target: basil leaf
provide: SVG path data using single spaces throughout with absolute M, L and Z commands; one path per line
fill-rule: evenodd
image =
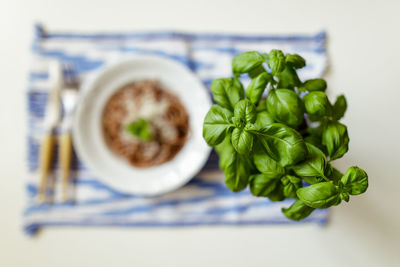
M 266 72 L 265 68 L 261 65 L 248 72 L 249 77 L 252 79 L 253 79 L 259 75 L 264 72 Z
M 241 119 L 245 124 L 248 123 L 254 123 L 257 113 L 256 114 L 256 109 L 253 103 L 251 103 L 248 99 L 245 99 L 241 100 L 235 105 L 234 110 L 234 116 L 237 118 Z
M 298 132 L 287 126 L 283 124 L 278 123 L 274 123 L 265 126 L 258 130 L 253 132 L 257 137 L 261 144 L 265 149 L 267 154 L 272 158 L 278 162 L 283 166 L 291 165 L 296 163 L 302 160 L 306 157 L 307 153 L 307 148 L 301 136 Z
M 234 192 L 238 192 L 246 188 L 248 184 L 251 168 L 252 164 L 249 157 L 240 154 L 235 151 L 232 146 L 233 152 L 231 149 L 231 154 L 227 160 L 224 164 L 225 183 L 230 190 Z
M 341 200 L 339 196 L 339 193 L 335 185 L 331 182 L 323 182 L 320 183 L 301 188 L 297 190 L 297 194 L 298 198 L 308 206 L 315 208 L 327 208 L 333 205 L 339 204 Z
M 323 79 L 312 79 L 305 81 L 299 89 L 301 91 L 310 91 L 308 92 L 315 91 L 325 91 L 327 87 L 327 84 L 325 80 Z
M 317 147 L 326 155 L 327 155 L 326 149 L 324 145 L 322 143 L 322 134 L 326 123 L 322 121 L 317 127 L 310 127 L 310 126 L 307 128 L 308 136 L 304 138 L 305 141 Z
M 235 127 L 239 128 L 243 128 L 245 126 L 245 122 L 239 118 L 233 117 L 232 118 L 232 122 Z
M 322 136 L 323 131 L 324 129 L 324 125 L 327 123 L 320 123 L 318 126 L 314 127 L 309 127 L 307 130 L 307 131 L 310 135 L 314 135 L 321 138 Z
M 286 54 L 286 63 L 294 67 L 294 68 L 299 69 L 305 67 L 306 63 L 305 59 L 299 55 L 297 54 Z
M 265 58 L 263 59 L 267 59 L 268 61 L 269 57 L 269 54 L 267 53 L 261 53 L 261 55 Z
M 268 60 L 269 58 L 268 64 L 272 72 L 272 74 L 276 75 L 284 70 L 286 61 L 285 62 L 285 57 L 282 51 L 280 50 L 272 49 L 268 55 Z
M 266 111 L 262 111 L 257 113 L 255 123 L 256 127 L 261 128 L 274 122 L 272 115 Z
M 249 177 L 251 172 L 253 168 L 252 164 L 248 157 L 244 157 L 237 153 L 233 147 L 230 141 L 231 139 L 229 135 L 223 140 L 223 142 L 216 146 L 216 150 L 219 155 L 220 159 L 219 165 L 222 170 L 224 170 L 225 178 L 225 182 L 228 188 L 234 192 L 237 192 L 242 190 L 247 186 Z
M 276 161 L 266 154 L 265 150 L 261 146 L 256 143 L 256 146 L 254 150 L 254 156 L 253 154 L 254 163 L 256 167 L 260 172 L 273 178 L 279 178 L 285 174 L 285 169 Z
M 212 106 L 206 115 L 203 124 L 203 136 L 208 145 L 213 146 L 217 145 L 222 142 L 225 137 L 231 128 L 230 119 L 232 116 L 232 112 L 217 105 L 212 105 Z
M 272 78 L 271 74 L 270 74 L 266 72 L 262 72 L 262 73 L 252 80 L 246 90 L 246 95 L 250 100 L 251 102 L 255 104 L 261 99 L 262 95 L 265 90 L 268 83 Z
M 257 131 L 259 128 L 255 126 L 257 125 L 254 124 L 249 122 L 245 125 L 244 129 L 249 132 Z
M 342 178 L 343 174 L 337 169 L 333 167 L 328 163 L 327 168 L 327 177 L 331 180 L 336 184 Z
M 367 190 L 368 186 L 368 177 L 367 173 L 363 170 L 355 166 L 351 166 L 340 180 L 340 182 L 344 187 L 345 191 L 350 193 L 352 195 L 358 195 L 363 193 Z
M 348 202 L 349 202 L 350 195 L 348 194 L 350 193 L 344 192 L 340 192 L 339 195 L 340 199 L 345 201 Z
M 315 209 L 315 208 L 310 207 L 305 204 L 301 200 L 297 200 L 288 208 L 282 208 L 282 211 L 284 215 L 288 218 L 292 220 L 299 221 L 309 216 Z
M 301 162 L 296 165 L 292 166 L 292 170 L 296 173 L 295 174 L 303 178 L 307 183 L 311 184 L 315 184 L 321 182 L 325 176 L 325 171 L 327 164 L 325 156 L 321 150 L 311 144 L 306 143 L 308 154 L 306 160 Z
M 269 92 L 267 99 L 267 110 L 269 111 L 276 121 L 284 123 L 292 127 L 296 127 L 301 124 L 304 118 L 304 109 L 303 104 L 301 100 L 298 96 L 295 91 L 288 89 L 274 89 Z
M 317 91 L 313 91 L 315 92 L 311 92 L 303 97 L 303 100 L 306 112 L 311 115 L 316 116 L 319 118 L 321 117 L 330 115 L 332 107 L 325 93 L 323 92 Z
M 311 144 L 315 146 L 319 149 L 320 149 L 324 154 L 326 150 L 325 148 L 322 144 L 322 140 L 321 137 L 314 134 L 310 134 L 310 135 L 305 137 L 304 140 L 307 143 Z
M 292 175 L 286 175 L 280 179 L 283 185 L 283 193 L 285 197 L 292 198 L 297 198 L 296 192 L 297 190 L 298 189 L 302 187 L 302 179 Z
M 333 108 L 332 117 L 336 120 L 340 120 L 344 115 L 347 108 L 347 104 L 346 99 L 344 96 L 345 95 L 341 95 L 339 96 L 338 96 L 333 106 Z
M 266 111 L 266 99 L 264 98 L 265 99 L 261 99 L 256 107 L 256 110 L 257 112 Z
M 283 186 L 279 181 L 276 186 L 274 190 L 270 193 L 268 194 L 268 198 L 272 201 L 281 201 L 285 199 L 285 197 L 283 193 Z
M 348 150 L 349 138 L 346 126 L 338 122 L 329 122 L 325 128 L 322 135 L 322 144 L 326 146 L 328 154 L 331 160 L 337 159 L 343 156 Z
M 265 174 L 255 174 L 257 175 L 252 175 L 250 178 L 250 192 L 255 196 L 260 196 L 267 197 L 276 187 L 280 180 L 269 176 Z
M 222 142 L 216 146 L 215 145 L 215 149 L 219 157 L 219 168 L 224 171 L 231 158 L 232 153 L 235 153 L 235 151 L 231 143 L 231 136 L 229 133 Z
M 139 119 L 127 125 L 125 128 L 129 133 L 143 141 L 147 142 L 152 140 L 153 139 L 153 135 L 151 129 L 150 122 L 142 118 L 139 118 Z
M 214 99 L 216 103 L 225 108 L 232 111 L 236 103 L 240 100 L 244 98 L 244 89 L 240 81 L 236 78 L 220 78 L 214 80 L 211 85 L 211 90 L 213 95 L 213 99 Z
M 252 150 L 253 146 L 253 135 L 245 130 L 244 128 L 235 128 L 232 133 L 231 141 L 233 146 L 238 153 L 243 154 L 247 154 Z
M 301 82 L 295 70 L 291 65 L 287 65 L 283 71 L 277 75 L 279 80 L 278 84 L 278 88 L 287 88 L 292 89 L 299 86 L 301 83 Z
M 254 51 L 248 51 L 250 52 L 245 52 L 234 57 L 232 61 L 232 70 L 234 74 L 238 74 L 245 73 L 249 72 L 255 69 L 264 63 L 265 61 L 264 57 L 258 52 Z

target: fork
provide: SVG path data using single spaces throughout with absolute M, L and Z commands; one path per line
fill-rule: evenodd
M 73 117 L 74 112 L 77 101 L 78 95 L 78 91 L 79 83 L 74 71 L 73 65 L 66 63 L 63 64 L 64 74 L 64 86 L 61 91 L 61 100 L 63 108 L 64 114 L 63 120 L 61 124 L 61 131 L 59 139 L 59 159 L 61 171 L 62 195 L 62 201 L 68 201 L 69 199 L 70 171 L 72 155 L 72 138 L 71 133 Z

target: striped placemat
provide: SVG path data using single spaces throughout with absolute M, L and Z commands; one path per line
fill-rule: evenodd
M 71 63 L 82 80 L 105 64 L 133 54 L 154 54 L 175 60 L 188 66 L 203 82 L 209 88 L 214 78 L 231 76 L 231 60 L 234 55 L 249 50 L 268 51 L 273 48 L 278 48 L 291 53 L 299 53 L 307 59 L 307 67 L 298 74 L 305 79 L 321 76 L 325 70 L 327 59 L 325 47 L 326 37 L 325 33 L 288 35 L 247 35 L 191 33 L 168 31 L 117 33 L 99 33 L 47 32 L 40 26 L 36 26 L 36 34 L 32 47 L 32 62 L 29 75 L 29 85 L 27 91 L 27 108 L 28 122 L 27 145 L 27 167 L 26 180 L 27 206 L 24 213 L 24 230 L 31 235 L 43 226 L 161 226 L 229 225 L 274 224 L 296 224 L 281 215 L 281 206 L 290 206 L 290 201 L 279 203 L 271 202 L 267 199 L 254 197 L 246 190 L 236 194 L 229 191 L 224 185 L 222 172 L 218 171 L 217 156 L 213 153 L 203 170 L 183 188 L 162 196 L 149 198 L 125 194 L 117 191 L 97 179 L 76 156 L 73 161 L 72 174 L 76 188 L 76 202 L 70 203 L 37 204 L 36 199 L 38 180 L 38 153 L 43 123 L 45 105 L 50 87 L 48 79 L 49 62 L 53 60 Z M 327 219 L 327 210 L 317 210 L 301 223 L 325 223 Z M 58 162 L 55 158 L 53 167 L 56 186 L 59 175 Z M 57 200 L 60 191 L 57 185 L 54 193 Z

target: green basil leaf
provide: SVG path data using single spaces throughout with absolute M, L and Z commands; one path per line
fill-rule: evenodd
M 367 190 L 368 186 L 368 177 L 367 173 L 363 170 L 355 166 L 351 166 L 347 171 L 341 179 L 340 178 L 340 183 L 343 184 L 345 191 L 349 192 L 352 195 L 358 195 L 363 193 Z
M 328 163 L 327 170 L 327 177 L 331 180 L 336 184 L 342 178 L 343 174 L 337 169 L 332 166 Z
M 251 79 L 253 79 L 259 75 L 264 72 L 266 72 L 265 68 L 261 65 L 248 72 L 248 76 L 249 75 Z
M 306 112 L 311 115 L 316 116 L 319 118 L 325 116 L 329 116 L 331 113 L 332 107 L 325 93 L 320 91 L 315 91 L 309 93 L 303 97 L 303 100 Z
M 283 193 L 285 197 L 292 198 L 297 198 L 296 192 L 297 190 L 298 189 L 302 187 L 302 179 L 292 175 L 286 175 L 280 179 L 283 185 Z
M 350 195 L 348 194 L 350 193 L 344 192 L 340 192 L 339 195 L 340 199 L 345 201 L 348 202 L 349 202 Z
M 265 197 L 267 197 L 276 187 L 279 182 L 280 182 L 279 179 L 274 178 L 269 176 L 265 174 L 255 174 L 257 175 L 252 175 L 250 178 L 250 191 L 252 195 L 260 197 L 260 196 Z
M 272 201 L 281 201 L 285 199 L 285 197 L 283 193 L 283 187 L 282 183 L 278 182 L 274 190 L 268 194 L 268 198 Z
M 317 127 L 308 127 L 307 130 L 308 136 L 304 138 L 305 141 L 317 147 L 326 155 L 327 155 L 326 149 L 324 145 L 322 143 L 322 135 L 324 128 L 326 124 L 323 120 Z
M 315 209 L 315 208 L 310 207 L 305 204 L 301 200 L 297 200 L 288 208 L 282 208 L 282 211 L 284 215 L 288 218 L 292 220 L 299 221 L 309 216 Z
M 258 112 L 256 118 L 255 123 L 256 127 L 261 128 L 274 122 L 272 115 L 266 111 L 261 111 L 263 112 Z
M 231 143 L 231 134 L 228 134 L 222 142 L 216 146 L 215 145 L 215 149 L 219 157 L 219 167 L 221 170 L 225 170 L 226 166 L 227 166 L 231 159 L 231 155 L 234 153 L 236 153 Z
M 291 165 L 296 163 L 302 160 L 306 157 L 307 153 L 307 148 L 303 140 L 301 135 L 296 131 L 289 127 L 283 124 L 278 123 L 274 123 L 265 126 L 258 130 L 253 132 L 257 137 L 260 143 L 265 149 L 267 154 L 272 158 L 278 162 L 283 166 Z
M 307 128 L 307 132 L 311 135 L 314 135 L 320 138 L 322 137 L 322 135 L 324 128 L 325 123 L 324 125 L 324 123 L 320 123 L 317 127 L 311 127 Z
M 311 144 L 306 143 L 308 154 L 305 160 L 291 167 L 295 173 L 295 174 L 303 178 L 307 183 L 314 184 L 321 182 L 325 176 L 325 171 L 327 164 L 325 156 L 321 150 Z
M 233 111 L 235 104 L 239 101 L 244 98 L 244 89 L 240 81 L 236 78 L 220 78 L 213 80 L 211 85 L 211 89 L 215 102 L 221 106 L 229 110 Z
M 151 128 L 149 121 L 146 120 L 142 118 L 139 118 L 139 119 L 127 125 L 125 129 L 131 134 L 136 137 L 143 141 L 147 142 L 152 140 L 153 136 Z
M 342 95 L 338 96 L 333 106 L 332 117 L 337 120 L 340 120 L 344 115 L 347 108 L 347 104 L 346 99 L 344 96 L 345 95 Z
M 294 128 L 301 124 L 304 118 L 304 109 L 303 104 L 301 100 L 298 96 L 295 91 L 288 89 L 274 89 L 269 92 L 267 99 L 267 110 L 269 111 L 276 121 L 286 124 Z
M 238 74 L 245 73 L 249 72 L 255 69 L 264 63 L 265 61 L 264 57 L 258 52 L 254 51 L 249 51 L 238 55 L 233 58 L 232 63 L 232 70 L 234 74 Z
M 294 68 L 299 69 L 305 67 L 306 63 L 305 59 L 299 55 L 297 54 L 286 54 L 286 63 L 294 67 Z
M 257 113 L 256 114 L 256 109 L 253 103 L 251 103 L 248 99 L 245 99 L 241 100 L 235 105 L 234 110 L 234 115 L 236 118 L 240 118 L 243 122 L 248 123 L 254 123 Z
M 322 121 L 324 118 L 322 116 L 318 116 L 310 114 L 307 114 L 307 117 L 309 121 L 313 122 Z
M 246 188 L 248 184 L 251 170 L 252 168 L 252 164 L 249 156 L 242 155 L 238 153 L 233 149 L 233 150 L 226 162 L 224 164 L 225 183 L 230 190 L 234 192 L 238 192 Z
M 262 95 L 265 90 L 268 83 L 272 78 L 271 74 L 270 74 L 266 72 L 262 72 L 262 73 L 253 79 L 252 80 L 246 90 L 246 95 L 250 100 L 251 102 L 255 104 L 261 99 Z
M 203 136 L 208 145 L 213 146 L 217 145 L 223 141 L 225 137 L 231 129 L 230 119 L 232 116 L 232 112 L 217 105 L 213 105 L 208 112 L 205 117 L 203 124 Z
M 234 115 L 234 117 L 231 118 L 233 119 L 231 119 L 234 126 L 238 128 L 243 128 L 245 126 L 245 122 L 242 119 L 238 118 L 237 119 Z
M 282 72 L 277 75 L 279 80 L 278 84 L 278 88 L 287 88 L 292 89 L 299 86 L 301 83 L 301 82 L 295 70 L 291 65 L 287 65 Z
M 325 80 L 323 79 L 312 79 L 305 81 L 299 89 L 301 91 L 310 91 L 308 92 L 315 91 L 325 91 L 327 87 L 327 84 Z
M 244 129 L 249 132 L 257 131 L 259 128 L 254 124 L 249 122 L 245 125 Z
M 273 49 L 269 52 L 268 56 L 268 60 L 269 58 L 268 64 L 273 74 L 275 75 L 283 71 L 284 70 L 286 61 L 285 62 L 285 57 L 282 51 L 280 50 Z
M 320 149 L 324 154 L 326 150 L 325 148 L 322 144 L 322 140 L 321 136 L 313 135 L 315 134 L 310 134 L 310 135 L 305 137 L 304 140 L 304 141 L 313 145 Z
M 232 133 L 231 142 L 236 151 L 241 154 L 247 154 L 252 150 L 253 146 L 253 135 L 249 132 L 247 131 L 243 128 L 235 128 Z
M 285 174 L 285 169 L 276 161 L 266 154 L 266 153 L 263 147 L 261 147 L 257 142 L 256 144 L 253 157 L 255 166 L 260 172 L 273 178 L 279 178 Z
M 264 58 L 264 59 L 268 60 L 269 58 L 269 54 L 267 53 L 261 53 L 261 54 Z
M 256 110 L 257 112 L 266 111 L 266 99 L 264 98 L 265 99 L 261 99 L 256 107 Z
M 326 146 L 328 154 L 331 160 L 337 159 L 343 156 L 348 150 L 349 138 L 346 126 L 338 122 L 329 122 L 326 126 L 323 132 L 322 137 L 322 144 Z
M 339 204 L 341 200 L 339 196 L 339 192 L 334 184 L 330 182 L 323 182 L 320 183 L 301 188 L 297 190 L 297 194 L 298 198 L 308 206 L 315 208 L 327 208 L 333 205 Z

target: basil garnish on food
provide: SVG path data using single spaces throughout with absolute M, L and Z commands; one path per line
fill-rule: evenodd
M 152 140 L 153 139 L 153 135 L 151 129 L 151 127 L 149 121 L 142 118 L 140 118 L 135 121 L 130 123 L 131 124 L 126 125 L 125 129 L 131 134 L 136 137 L 143 141 L 147 142 Z

